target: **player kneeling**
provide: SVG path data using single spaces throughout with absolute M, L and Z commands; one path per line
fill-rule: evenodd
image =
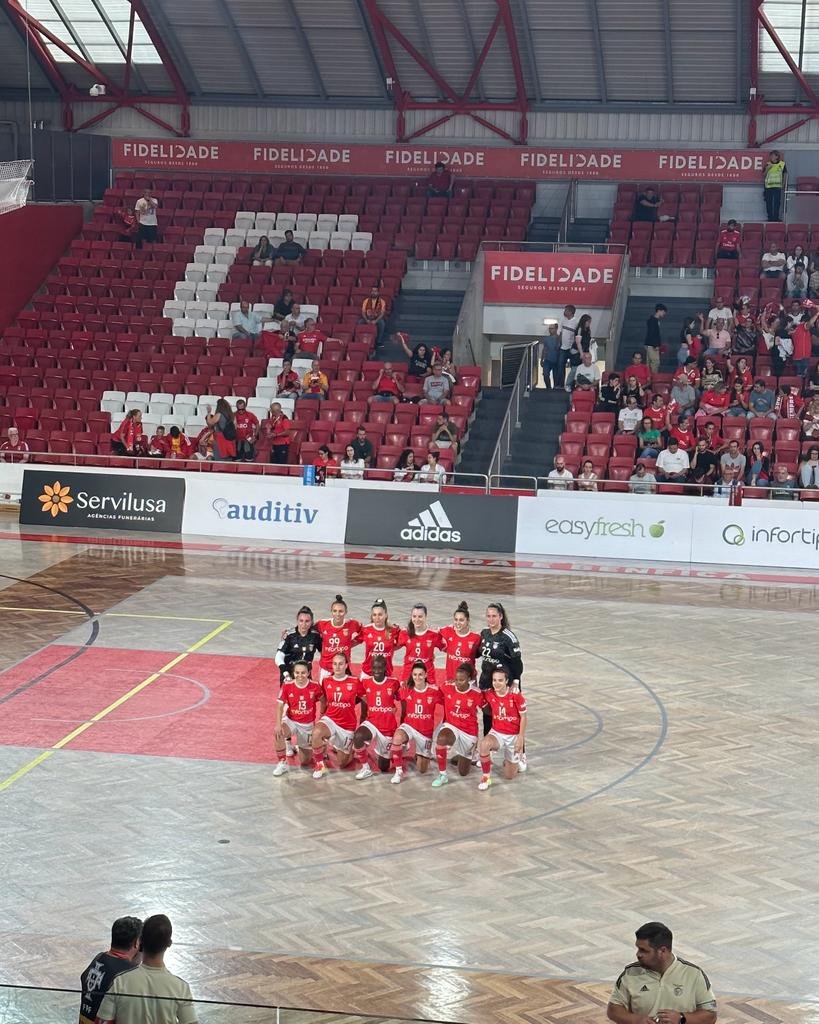
M 356 729 L 356 703 L 360 701 L 366 710 L 363 687 L 359 679 L 350 676 L 346 654 L 336 654 L 332 660 L 332 674 L 324 679 L 322 684 L 326 701 L 324 713 L 314 727 L 312 737 L 314 764 L 313 779 L 320 779 L 329 772 L 326 763 L 326 749 L 329 744 L 336 752 L 338 767 L 345 768 L 353 758 L 353 736 Z
M 491 755 L 493 751 L 501 751 L 503 756 L 503 772 L 505 778 L 511 779 L 518 773 L 520 757 L 524 749 L 527 715 L 526 702 L 523 694 L 510 688 L 508 674 L 505 669 L 495 669 L 492 673 L 492 689 L 485 692 L 486 703 L 492 714 L 492 728 L 482 739 L 480 745 L 480 755 L 482 774 L 479 790 L 487 790 L 493 783 L 491 772 Z
M 354 735 L 353 741 L 355 756 L 361 767 L 355 777 L 360 780 L 370 778 L 374 774 L 368 762 L 369 747 L 372 742 L 382 772 L 388 771 L 390 766 L 390 751 L 392 739 L 398 726 L 396 712 L 400 683 L 393 677 L 387 676 L 387 657 L 377 654 L 372 656 L 370 664 L 371 677 L 362 680 L 366 705 L 366 713 Z
M 301 767 L 309 765 L 311 758 L 311 737 L 318 707 L 324 704 L 324 696 L 321 685 L 310 680 L 310 667 L 305 661 L 297 661 L 288 668 L 293 678 L 282 683 L 277 704 L 275 738 L 277 764 L 273 771 L 274 776 L 283 776 L 289 769 L 286 759 L 288 755 L 287 748 L 291 743 L 298 748 Z
M 459 775 L 466 776 L 470 771 L 478 740 L 478 715 L 486 700 L 485 694 L 472 686 L 472 666 L 465 662 L 456 670 L 454 684 L 443 688 L 444 718 L 434 737 L 439 774 L 432 782 L 433 788 L 439 788 L 449 782 L 447 764 L 450 752 L 456 758 Z
M 395 771 L 390 783 L 397 784 L 402 781 L 404 774 L 404 747 L 412 741 L 415 745 L 417 766 L 420 773 L 425 773 L 428 769 L 432 748 L 432 738 L 436 708 L 443 703 L 441 691 L 428 683 L 426 667 L 422 661 L 416 661 L 412 667 L 408 681 L 399 691 L 402 708 L 402 720 L 393 737 L 391 751 L 391 761 Z

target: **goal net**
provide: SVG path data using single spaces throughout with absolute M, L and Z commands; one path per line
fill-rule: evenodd
M 32 182 L 29 176 L 32 168 L 32 160 L 19 160 L 17 161 L 0 162 L 0 215 L 19 208 L 25 205 L 27 201 Z

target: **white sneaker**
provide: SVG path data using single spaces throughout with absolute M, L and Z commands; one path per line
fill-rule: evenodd
M 273 770 L 272 774 L 276 777 L 279 777 L 285 774 L 289 771 L 289 767 L 285 761 L 280 761 Z
M 374 774 L 369 764 L 365 763 L 357 773 L 356 772 L 355 778 L 359 780 L 367 779 L 373 776 Z
M 404 770 L 401 768 L 396 768 L 393 775 L 391 779 L 391 784 L 399 784 L 403 781 Z
M 526 754 L 525 751 L 519 755 L 518 768 L 519 773 L 525 773 L 528 769 Z
M 288 738 L 286 742 L 285 752 L 287 757 L 293 757 L 295 754 L 295 748 Z
M 324 767 L 315 769 L 312 774 L 312 779 L 318 780 L 322 778 L 328 773 L 328 769 L 325 765 Z
M 481 792 L 487 790 L 494 784 L 492 776 L 483 776 L 481 781 L 478 786 L 478 788 Z

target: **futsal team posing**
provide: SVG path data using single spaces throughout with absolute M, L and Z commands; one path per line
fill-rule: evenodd
M 438 789 L 449 781 L 447 766 L 452 759 L 463 777 L 479 759 L 482 774 L 478 789 L 485 792 L 494 782 L 491 770 L 493 751 L 501 755 L 505 779 L 526 771 L 525 734 L 528 711 L 520 687 L 523 666 L 518 639 L 509 627 L 503 605 L 491 602 L 486 609 L 486 627 L 479 633 L 471 630 L 467 602 L 459 603 L 451 625 L 437 631 L 428 626 L 426 606 L 414 604 L 406 629 L 390 623 L 386 604 L 380 599 L 373 603 L 368 625 L 347 617 L 348 606 L 339 594 L 330 606 L 330 618 L 316 621 L 310 608 L 300 608 L 294 628 L 284 633 L 275 658 L 281 677 L 275 732 L 277 764 L 272 774 L 282 777 L 289 769 L 286 758 L 297 752 L 302 767 L 313 763 L 313 779 L 327 775 L 328 749 L 333 749 L 339 768 L 345 768 L 354 758 L 360 767 L 354 778 L 361 780 L 373 777 L 369 754 L 373 752 L 382 772 L 393 771 L 391 782 L 397 785 L 404 778 L 408 748 L 414 748 L 418 772 L 426 773 L 434 750 L 438 772 L 431 785 Z M 358 678 L 351 675 L 350 658 L 352 648 L 363 644 L 364 656 Z M 446 652 L 445 682 L 437 684 L 434 662 L 436 649 Z M 403 666 L 393 669 L 393 657 L 400 648 L 404 650 Z M 311 678 L 311 667 L 317 654 L 319 658 L 318 682 Z M 483 720 L 483 736 L 479 739 L 479 715 Z M 480 657 L 480 675 L 475 667 Z

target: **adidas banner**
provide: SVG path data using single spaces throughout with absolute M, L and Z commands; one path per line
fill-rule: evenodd
M 514 497 L 483 497 L 471 495 L 379 491 L 375 492 L 350 488 L 345 540 L 347 544 L 507 553 L 514 552 L 517 529 L 518 498 Z

